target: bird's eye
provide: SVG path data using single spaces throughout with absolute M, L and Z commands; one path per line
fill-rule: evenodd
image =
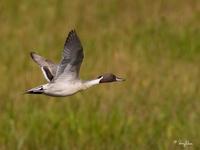
M 99 79 L 103 76 L 101 75 L 102 76 L 98 76 L 98 80 Z

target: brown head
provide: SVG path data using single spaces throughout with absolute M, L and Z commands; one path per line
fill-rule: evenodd
M 113 74 L 109 73 L 102 75 L 97 78 L 102 80 L 99 81 L 99 83 L 115 82 L 125 81 L 125 79 L 121 78 L 118 77 Z

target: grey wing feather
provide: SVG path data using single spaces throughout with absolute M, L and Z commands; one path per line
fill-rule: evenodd
M 62 78 L 78 78 L 79 74 L 80 67 L 84 57 L 83 50 L 80 40 L 75 30 L 73 30 L 69 32 L 68 36 L 64 45 L 64 47 L 63 56 L 60 64 L 59 65 L 57 70 L 55 79 Z
M 55 77 L 58 65 L 47 59 L 39 55 L 34 52 L 31 52 L 30 54 L 32 59 L 40 66 L 42 71 L 44 75 L 47 80 L 48 81 L 50 82 L 53 78 L 54 77 Z

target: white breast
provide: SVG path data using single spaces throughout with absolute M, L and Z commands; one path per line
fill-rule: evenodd
M 47 95 L 54 96 L 67 96 L 72 95 L 76 93 L 81 90 L 82 90 L 82 82 L 78 81 L 74 82 L 76 81 L 71 81 L 67 82 L 64 83 L 62 82 L 51 83 L 47 85 L 45 91 L 44 89 L 44 93 Z

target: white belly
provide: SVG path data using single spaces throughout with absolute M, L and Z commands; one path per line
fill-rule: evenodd
M 74 94 L 80 91 L 81 89 L 82 91 L 82 83 L 80 82 L 71 82 L 67 83 L 54 83 L 48 84 L 45 90 L 44 89 L 44 94 L 52 96 L 69 96 Z

